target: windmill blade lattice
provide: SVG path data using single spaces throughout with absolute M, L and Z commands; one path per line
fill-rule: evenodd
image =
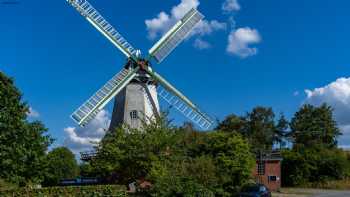
M 79 125 L 84 126 L 94 118 L 106 104 L 124 88 L 136 75 L 136 73 L 140 68 L 133 69 L 124 69 L 117 74 L 110 80 L 96 93 L 87 101 L 80 107 L 71 115 L 72 119 L 76 121 Z
M 176 109 L 181 113 L 187 118 L 202 128 L 206 130 L 212 127 L 213 123 L 213 121 L 205 114 L 204 113 L 192 108 L 188 105 L 180 98 L 171 93 L 161 86 L 158 86 L 157 91 L 159 96 L 168 103 L 168 104 Z
M 86 0 L 67 0 L 72 6 L 76 8 L 79 13 L 83 16 L 98 30 L 118 48 L 123 53 L 129 58 L 130 57 L 134 59 L 135 61 L 135 56 L 137 52 L 126 40 L 112 25 L 108 23 L 96 9 Z
M 162 62 L 187 36 L 191 31 L 204 17 L 200 12 L 193 8 L 171 29 L 152 47 L 149 51 L 150 56 L 154 57 L 158 63 Z
M 186 117 L 198 125 L 203 129 L 207 129 L 211 128 L 214 122 L 212 120 L 209 116 L 199 110 L 199 108 L 194 104 L 185 96 L 178 90 L 157 73 L 153 71 L 150 68 L 146 71 L 159 83 L 157 91 L 159 96 L 172 106 L 173 106 Z

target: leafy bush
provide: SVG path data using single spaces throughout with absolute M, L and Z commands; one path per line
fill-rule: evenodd
M 60 196 L 69 197 L 73 197 L 77 196 L 82 197 L 93 197 L 112 196 L 110 195 L 117 196 L 127 196 L 126 194 L 126 190 L 125 186 L 115 185 L 102 185 L 100 186 L 93 186 L 71 187 L 51 187 L 40 189 L 30 189 L 26 188 L 15 190 L 0 191 L 0 196 L 8 197 L 19 196 L 31 196 L 54 197 L 62 197 Z
M 311 183 L 312 184 L 317 183 L 322 184 L 334 180 L 339 180 L 344 179 L 349 176 L 349 162 L 345 153 L 341 150 L 334 148 L 328 148 L 320 145 L 306 148 L 302 146 L 297 146 L 292 150 L 287 150 L 283 152 L 282 171 L 282 181 L 283 185 L 288 186 L 305 186 Z
M 0 179 L 0 192 L 3 191 L 12 190 L 17 189 L 17 185 L 10 183 L 9 183 L 2 179 Z
M 206 194 L 206 196 L 214 196 L 215 187 L 218 187 L 219 181 L 218 177 L 216 177 L 217 171 L 213 161 L 210 157 L 203 156 L 198 158 L 193 159 L 185 158 L 172 158 L 171 160 L 167 160 L 159 161 L 154 163 L 150 172 L 149 173 L 149 177 L 154 183 L 151 194 L 155 196 L 175 196 L 179 195 L 184 196 L 193 196 L 197 195 L 204 196 L 200 194 Z
M 153 184 L 151 191 L 145 191 L 147 195 L 162 196 L 192 196 L 204 194 L 207 196 L 219 195 L 224 196 L 228 196 L 235 191 L 245 182 L 250 178 L 255 162 L 248 143 L 240 134 L 216 131 L 207 133 L 188 130 L 181 128 L 173 128 L 161 122 L 148 125 L 142 131 L 130 129 L 120 128 L 113 132 L 109 132 L 106 137 L 102 140 L 97 149 L 98 154 L 89 164 L 84 166 L 86 172 L 93 171 L 103 179 L 119 184 L 127 184 L 139 179 L 145 178 Z

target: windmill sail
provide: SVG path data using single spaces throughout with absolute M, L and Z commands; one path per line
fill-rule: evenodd
M 154 57 L 158 63 L 162 62 L 187 36 L 191 31 L 204 17 L 200 12 L 193 8 L 172 28 L 152 47 L 149 51 L 150 56 Z
M 186 97 L 162 77 L 157 73 L 149 69 L 148 68 L 148 73 L 156 80 L 162 85 L 158 87 L 158 95 L 163 99 L 169 104 L 174 107 L 186 117 L 198 125 L 203 129 L 207 129 L 211 128 L 214 122 L 213 122 L 209 116 L 199 110 L 199 108 L 194 104 Z
M 133 58 L 135 61 L 135 56 L 137 52 L 126 40 L 112 25 L 108 23 L 96 9 L 86 0 L 67 0 L 72 6 L 76 8 L 79 13 L 83 16 L 99 31 L 109 40 L 124 54 L 129 58 Z
M 71 115 L 72 119 L 78 123 L 79 125 L 84 126 L 96 116 L 110 100 L 114 98 L 136 75 L 139 68 L 133 69 L 124 69 L 117 74 L 110 80 L 96 93 L 87 101 L 80 107 Z

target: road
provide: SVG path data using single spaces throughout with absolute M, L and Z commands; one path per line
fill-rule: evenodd
M 350 197 L 350 191 L 339 191 L 331 190 L 329 191 L 321 191 L 321 193 L 315 194 L 311 196 L 313 197 Z
M 316 189 L 312 189 L 292 188 L 288 188 L 286 189 L 284 188 L 280 191 L 282 192 L 274 193 L 271 195 L 274 197 L 350 197 L 350 190 L 328 190 Z

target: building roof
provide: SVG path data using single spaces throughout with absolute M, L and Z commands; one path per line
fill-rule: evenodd
M 259 162 L 260 160 L 267 161 L 281 161 L 283 159 L 280 151 L 272 151 L 268 152 L 262 152 L 256 155 L 256 158 Z

